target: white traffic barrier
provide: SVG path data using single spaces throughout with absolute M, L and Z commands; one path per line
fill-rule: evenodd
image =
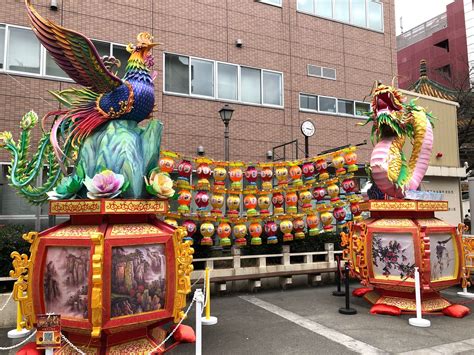
M 413 326 L 422 327 L 430 327 L 431 323 L 429 320 L 422 318 L 421 301 L 420 281 L 419 268 L 415 266 L 415 286 L 416 308 L 416 318 L 410 318 L 409 320 L 409 324 Z

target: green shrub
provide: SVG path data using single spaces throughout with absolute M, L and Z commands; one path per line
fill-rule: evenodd
M 0 228 L 0 277 L 4 277 L 9 276 L 9 273 L 12 268 L 12 259 L 10 255 L 13 251 L 17 251 L 21 254 L 24 253 L 29 255 L 29 248 L 30 244 L 22 238 L 22 235 L 27 232 L 26 226 L 21 225 L 7 225 Z

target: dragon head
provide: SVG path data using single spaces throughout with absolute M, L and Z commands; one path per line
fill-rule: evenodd
M 404 103 L 407 99 L 395 87 L 382 84 L 377 81 L 375 88 L 372 93 L 372 99 L 371 104 L 372 112 L 368 113 L 368 118 L 366 122 L 361 125 L 365 125 L 371 121 L 373 124 L 371 136 L 372 140 L 380 141 L 382 138 L 392 136 L 401 136 L 407 133 L 410 129 L 408 120 L 404 116 L 403 111 L 405 107 Z

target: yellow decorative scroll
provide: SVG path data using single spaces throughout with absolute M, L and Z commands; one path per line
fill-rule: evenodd
M 33 288 L 32 284 L 33 274 L 33 267 L 39 241 L 38 232 L 30 232 L 23 235 L 23 238 L 31 244 L 30 249 L 30 258 L 25 254 L 20 254 L 15 251 L 10 254 L 13 259 L 12 263 L 14 270 L 11 270 L 9 274 L 11 278 L 16 278 L 17 280 L 14 285 L 13 293 L 13 297 L 15 301 L 19 302 L 21 313 L 25 323 L 21 324 L 28 329 L 32 328 L 35 321 L 35 316 L 33 304 L 33 297 L 32 293 Z
M 91 240 L 94 246 L 94 252 L 92 258 L 92 280 L 91 303 L 91 317 L 92 327 L 91 336 L 95 338 L 99 337 L 101 333 L 102 321 L 102 311 L 103 306 L 102 301 L 102 289 L 103 283 L 102 278 L 103 266 L 104 244 L 104 237 L 103 233 L 97 232 L 90 233 Z
M 174 231 L 173 238 L 173 244 L 175 253 L 176 265 L 176 289 L 173 313 L 174 321 L 178 322 L 184 317 L 184 313 L 183 309 L 186 305 L 186 295 L 191 292 L 191 288 L 190 275 L 193 270 L 193 265 L 192 265 L 194 249 L 193 249 L 188 241 L 183 243 L 183 239 L 187 234 L 185 227 L 179 227 Z

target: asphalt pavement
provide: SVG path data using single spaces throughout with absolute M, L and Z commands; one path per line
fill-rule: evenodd
M 203 355 L 296 354 L 396 354 L 416 355 L 431 354 L 474 354 L 474 314 L 461 319 L 456 319 L 438 315 L 425 316 L 431 321 L 431 328 L 416 328 L 408 325 L 409 314 L 398 317 L 369 314 L 370 304 L 359 298 L 351 298 L 351 306 L 357 310 L 357 315 L 343 315 L 338 312 L 339 307 L 344 306 L 344 297 L 332 297 L 333 285 L 323 285 L 314 287 L 294 286 L 284 291 L 274 289 L 261 291 L 257 293 L 232 293 L 222 296 L 213 295 L 211 301 L 211 313 L 218 318 L 218 324 L 211 326 L 203 326 Z M 194 344 L 182 344 L 169 352 L 170 355 L 187 354 L 194 354 Z M 457 287 L 442 292 L 444 296 L 453 302 L 465 303 L 467 300 L 456 296 Z M 6 330 L 0 330 L 0 347 L 11 344 L 6 337 Z M 194 306 L 185 323 L 194 326 L 195 318 Z M 358 287 L 357 283 L 352 283 L 351 289 Z M 472 309 L 473 303 L 465 304 Z

